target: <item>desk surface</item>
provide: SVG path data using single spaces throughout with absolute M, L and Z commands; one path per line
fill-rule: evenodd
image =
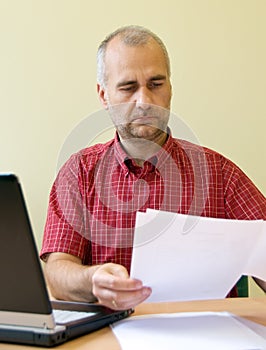
M 262 297 L 260 298 L 230 298 L 221 300 L 182 302 L 169 303 L 149 304 L 142 304 L 137 307 L 136 308 L 134 315 L 139 315 L 157 313 L 185 312 L 210 311 L 227 311 L 235 314 L 249 320 L 266 326 L 266 297 Z M 54 348 L 54 349 L 63 350 L 65 349 L 70 350 L 100 350 L 104 349 L 113 350 L 120 350 L 119 344 L 109 327 L 100 330 L 76 339 Z M 35 347 L 0 343 L 0 350 L 31 350 Z

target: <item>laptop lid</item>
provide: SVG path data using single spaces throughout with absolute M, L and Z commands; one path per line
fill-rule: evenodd
M 0 178 L 0 277 L 1 281 L 0 296 L 0 341 L 23 343 L 48 346 L 52 346 L 69 339 L 95 330 L 128 316 L 133 310 L 114 311 L 99 305 L 83 303 L 59 302 L 50 302 L 40 261 L 20 183 L 17 177 L 12 174 L 2 174 Z M 60 325 L 56 324 L 53 308 L 75 312 L 75 318 L 67 322 L 61 321 Z

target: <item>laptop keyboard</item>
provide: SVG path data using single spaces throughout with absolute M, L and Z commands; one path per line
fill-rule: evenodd
M 85 318 L 95 315 L 95 313 L 91 312 L 84 312 L 74 311 L 64 310 L 54 309 L 53 312 L 54 317 L 57 324 L 66 324 L 70 322 L 79 320 Z

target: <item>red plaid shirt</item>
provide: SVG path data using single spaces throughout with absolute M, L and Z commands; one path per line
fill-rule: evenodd
M 72 254 L 82 259 L 83 264 L 91 265 L 112 262 L 124 265 L 130 271 L 132 244 L 136 215 L 136 211 L 144 211 L 148 208 L 186 214 L 218 218 L 243 219 L 249 220 L 258 219 L 266 219 L 266 200 L 263 195 L 240 169 L 230 161 L 218 153 L 206 148 L 173 138 L 169 135 L 168 140 L 158 153 L 144 163 L 143 167 L 137 166 L 133 160 L 129 158 L 120 145 L 118 137 L 105 144 L 99 144 L 85 149 L 72 156 L 60 171 L 54 183 L 51 191 L 46 225 L 41 253 L 43 259 L 48 252 L 62 252 Z

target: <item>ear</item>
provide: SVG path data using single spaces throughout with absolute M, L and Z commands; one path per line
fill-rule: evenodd
M 108 109 L 108 105 L 106 95 L 106 91 L 98 82 L 97 85 L 97 92 L 101 103 L 105 109 Z

